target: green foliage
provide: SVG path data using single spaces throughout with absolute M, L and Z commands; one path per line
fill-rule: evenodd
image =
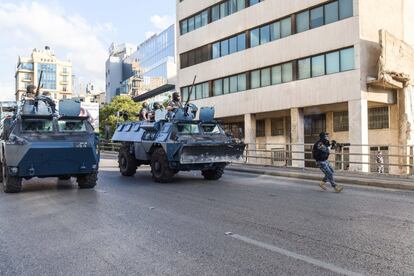
M 121 115 L 118 119 L 117 112 L 123 112 L 127 111 L 129 115 L 128 121 L 138 121 L 138 113 L 142 105 L 133 101 L 130 97 L 124 96 L 118 96 L 113 98 L 112 102 L 99 110 L 100 126 L 100 133 L 101 137 L 104 137 L 105 131 L 105 126 L 108 125 L 110 126 L 110 137 L 114 133 L 117 123 L 117 122 L 121 123 L 125 122 Z

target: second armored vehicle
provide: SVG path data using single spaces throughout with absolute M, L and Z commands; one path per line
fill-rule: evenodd
M 118 126 L 111 140 L 122 143 L 118 158 L 120 172 L 125 176 L 133 176 L 140 165 L 150 165 L 153 178 L 156 182 L 170 182 L 175 174 L 181 171 L 200 170 L 206 180 L 217 180 L 223 175 L 224 169 L 229 162 L 236 161 L 241 159 L 245 148 L 245 144 L 230 137 L 214 119 L 214 108 L 200 108 L 199 120 L 194 119 L 197 108 L 191 104 L 187 104 L 184 108 L 180 108 L 168 116 L 161 111 L 155 112 L 155 122 L 145 121 L 126 123 Z

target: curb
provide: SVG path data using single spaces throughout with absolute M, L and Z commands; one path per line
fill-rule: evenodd
M 405 190 L 414 190 L 414 183 L 406 183 L 386 180 L 374 179 L 367 179 L 355 178 L 339 176 L 335 176 L 335 180 L 339 183 L 344 184 L 350 184 L 362 186 L 366 186 L 375 187 L 396 189 Z M 238 172 L 242 172 L 249 173 L 265 175 L 274 176 L 293 178 L 309 180 L 321 181 L 322 176 L 314 174 L 306 174 L 295 172 L 272 171 L 268 170 L 260 169 L 244 168 L 227 166 L 226 170 Z

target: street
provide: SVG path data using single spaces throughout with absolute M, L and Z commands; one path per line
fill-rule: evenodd
M 122 177 L 116 167 L 116 160 L 107 156 L 101 162 L 98 185 L 93 190 L 78 190 L 75 179 L 59 182 L 55 179 L 36 179 L 23 182 L 23 192 L 19 194 L 0 194 L 0 275 L 340 275 L 414 275 L 414 192 L 347 186 L 342 194 L 321 191 L 316 182 L 239 173 L 227 171 L 219 182 L 204 181 L 199 172 L 179 173 L 172 184 L 153 183 L 148 167 L 142 167 L 134 177 Z

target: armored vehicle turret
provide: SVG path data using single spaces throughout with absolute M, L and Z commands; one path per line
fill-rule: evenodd
M 179 108 L 172 112 L 156 110 L 155 115 L 155 121 L 128 122 L 118 126 L 111 140 L 122 143 L 118 157 L 119 168 L 122 175 L 131 176 L 135 174 L 138 166 L 143 165 L 150 165 L 153 179 L 157 182 L 171 182 L 174 175 L 180 171 L 200 170 L 206 180 L 218 180 L 223 174 L 225 166 L 230 162 L 240 160 L 246 145 L 226 134 L 220 125 L 214 118 L 214 108 L 210 107 L 201 108 L 199 112 L 199 118 L 195 120 L 198 110 L 195 105 L 187 103 L 184 108 Z
M 76 176 L 79 188 L 92 188 L 96 185 L 99 159 L 98 146 L 98 139 L 92 126 L 88 121 L 88 117 L 79 116 L 80 112 L 80 102 L 73 100 L 60 100 L 58 110 L 54 103 L 48 96 L 25 97 L 18 105 L 13 114 L 2 121 L 0 146 L 0 175 L 5 192 L 20 192 L 22 188 L 22 179 L 29 179 L 35 177 L 57 177 L 61 179 L 69 179 Z

